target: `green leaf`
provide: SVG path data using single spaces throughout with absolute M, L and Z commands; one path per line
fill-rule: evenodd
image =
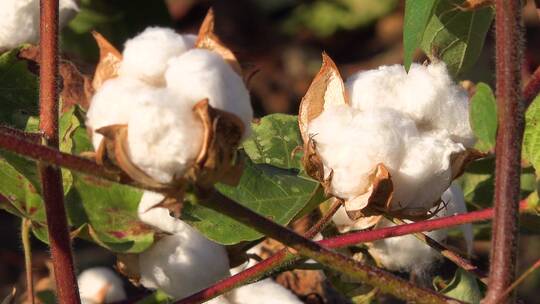
M 404 64 L 406 71 L 408 71 L 412 63 L 414 52 L 420 45 L 425 29 L 432 14 L 434 8 L 438 1 L 439 0 L 406 0 L 405 5 L 405 12 L 403 28 Z
M 121 185 L 91 177 L 73 173 L 73 186 L 66 198 L 66 207 L 72 225 L 78 227 L 87 223 L 89 232 L 95 242 L 115 252 L 130 253 L 137 253 L 143 251 L 153 243 L 153 231 L 138 220 L 137 211 L 138 205 L 143 191 L 127 186 Z
M 474 277 L 470 274 L 462 269 L 458 269 L 453 279 L 441 292 L 446 295 L 455 299 L 468 303 L 479 303 L 482 298 L 482 294 L 478 283 Z
M 495 97 L 489 85 L 482 83 L 478 83 L 476 87 L 476 91 L 470 102 L 470 118 L 471 126 L 478 141 L 476 145 L 476 148 L 482 151 L 489 151 L 494 148 L 496 140 L 497 124 L 497 110 Z
M 29 116 L 38 114 L 38 84 L 37 77 L 28 70 L 26 61 L 18 59 L 17 56 L 19 50 L 18 48 L 0 55 L 0 123 L 7 124 L 20 129 L 24 129 Z
M 298 176 L 291 170 L 286 170 L 262 164 L 256 165 L 248 159 L 242 176 L 239 185 L 235 187 L 217 185 L 217 189 L 226 196 L 282 225 L 288 224 L 318 193 L 319 183 Z M 199 205 L 187 203 L 184 207 L 182 213 L 182 219 L 193 226 L 210 239 L 222 244 L 228 245 L 260 238 L 261 234 L 246 226 L 226 216 Z
M 526 123 L 524 135 L 523 150 L 524 155 L 528 160 L 535 168 L 537 172 L 540 172 L 540 95 L 534 99 L 532 103 L 529 107 L 526 113 L 525 117 Z
M 442 59 L 448 66 L 449 71 L 452 75 L 457 76 L 474 65 L 482 50 L 485 38 L 493 18 L 494 13 L 492 7 L 486 7 L 469 11 L 459 10 L 459 6 L 464 0 L 439 1 L 427 26 L 422 40 L 421 47 L 431 60 Z
M 173 299 L 167 295 L 167 294 L 162 291 L 158 290 L 150 295 L 136 302 L 136 304 L 153 304 L 166 303 L 170 303 Z
M 297 116 L 281 114 L 272 114 L 262 118 L 259 123 L 252 124 L 253 132 L 249 139 L 244 142 L 243 147 L 246 153 L 253 162 L 257 164 L 266 164 L 285 169 L 301 169 L 301 154 L 296 152 L 303 144 L 299 130 Z

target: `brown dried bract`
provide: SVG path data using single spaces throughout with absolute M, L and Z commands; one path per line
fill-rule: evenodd
M 469 148 L 464 151 L 451 155 L 451 160 L 450 160 L 452 176 L 452 180 L 456 179 L 462 175 L 467 165 L 473 161 L 482 158 L 486 156 L 487 154 L 474 149 Z
M 370 185 L 367 192 L 351 200 L 345 201 L 344 205 L 348 215 L 351 220 L 356 220 L 362 217 L 375 215 L 379 215 L 392 209 L 390 204 L 391 204 L 393 192 L 393 184 L 390 173 L 383 163 L 379 163 L 370 176 Z M 379 221 L 375 219 L 367 220 L 367 222 Z
M 203 99 L 196 104 L 193 109 L 196 116 L 200 118 L 203 123 L 204 131 L 203 146 L 197 158 L 196 163 L 187 173 L 188 179 L 193 182 L 203 187 L 211 185 L 218 181 L 224 183 L 231 185 L 236 185 L 239 181 L 243 169 L 237 159 L 237 149 L 240 144 L 244 130 L 244 126 L 240 119 L 235 115 L 212 107 L 208 104 L 208 99 Z
M 308 126 L 309 122 L 319 116 L 327 105 L 332 105 L 349 104 L 345 90 L 343 80 L 333 60 L 324 52 L 322 55 L 323 62 L 320 70 L 314 79 L 304 97 L 303 97 L 300 105 L 298 118 L 300 131 L 305 144 L 309 141 Z
M 214 33 L 214 23 L 215 25 L 214 13 L 212 9 L 210 9 L 207 14 L 199 30 L 198 37 L 194 47 L 198 48 L 202 48 L 210 50 L 219 54 L 233 69 L 238 75 L 242 76 L 242 70 L 240 65 L 237 59 L 231 50 L 226 47 Z
M 98 45 L 100 52 L 100 57 L 98 65 L 97 65 L 92 84 L 93 89 L 97 91 L 103 84 L 106 80 L 117 77 L 120 64 L 122 60 L 122 56 L 120 52 L 106 39 L 99 33 L 94 30 L 92 33 Z
M 140 279 L 139 256 L 136 254 L 117 254 L 116 270 L 123 275 L 128 278 L 131 283 L 136 286 L 140 286 Z

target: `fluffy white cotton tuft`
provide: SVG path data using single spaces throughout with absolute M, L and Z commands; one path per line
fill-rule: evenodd
M 172 89 L 187 100 L 193 105 L 204 98 L 208 98 L 211 106 L 237 115 L 242 121 L 246 128 L 245 137 L 249 134 L 250 124 L 253 117 L 253 111 L 251 106 L 249 93 L 242 79 L 229 65 L 221 56 L 214 52 L 202 49 L 193 49 L 169 61 L 169 67 L 166 72 L 165 76 L 168 88 Z
M 188 225 L 179 220 L 179 225 L 184 224 L 183 229 L 177 229 L 174 235 L 166 236 L 154 243 L 150 248 L 139 255 L 139 263 L 141 278 L 140 283 L 147 288 L 154 289 L 160 289 L 176 299 L 187 296 L 218 281 L 229 275 L 229 261 L 224 247 L 207 239 Z
M 120 278 L 116 273 L 109 269 L 104 267 L 95 267 L 84 271 L 77 277 L 81 299 L 83 303 L 93 304 L 102 303 L 111 303 L 121 301 L 126 299 L 126 294 L 124 289 L 122 280 Z
M 302 304 L 303 302 L 298 299 L 292 292 L 269 278 L 258 282 L 235 289 L 228 296 L 230 302 L 236 304 L 272 304 L 276 303 L 285 304 Z
M 201 149 L 203 141 L 203 128 L 202 121 L 192 112 L 192 104 L 184 102 L 182 98 L 165 89 L 152 91 L 153 96 L 140 103 L 136 110 L 131 113 L 128 123 L 128 144 L 131 161 L 157 181 L 167 183 L 171 181 L 176 176 L 182 176 L 185 172 L 194 162 Z
M 115 78 L 106 81 L 93 97 L 86 118 L 86 125 L 93 130 L 92 139 L 93 146 L 97 150 L 102 140 L 103 136 L 95 132 L 98 128 L 116 124 L 127 124 L 132 113 L 136 112 L 140 103 L 153 97 L 154 89 L 140 81 L 128 78 Z
M 374 242 L 372 247 L 368 251 L 386 268 L 393 271 L 413 271 L 419 274 L 423 274 L 427 272 L 433 264 L 441 258 L 440 254 L 413 236 L 409 235 L 406 236 L 394 237 Z M 461 189 L 457 185 L 453 185 L 443 193 L 443 200 L 446 205 L 436 215 L 436 217 L 441 217 L 453 215 L 466 212 L 466 208 Z M 472 226 L 469 224 L 460 226 L 467 244 L 468 250 L 470 253 L 473 241 Z M 447 230 L 437 230 L 426 233 L 428 236 L 440 242 L 447 238 Z M 394 226 L 394 224 L 386 219 L 382 219 L 376 227 L 385 227 Z
M 160 230 L 163 232 L 173 234 L 183 231 L 187 225 L 184 222 L 170 215 L 170 213 L 168 209 L 160 207 L 154 207 L 165 199 L 165 195 L 158 193 L 149 191 L 145 191 L 138 206 L 138 214 L 139 218 L 142 222 Z
M 150 27 L 135 37 L 127 41 L 123 53 L 123 58 L 118 75 L 137 78 L 156 86 L 163 86 L 165 82 L 164 79 L 164 74 L 167 68 L 167 64 L 170 59 L 180 55 L 194 47 L 195 39 L 193 35 L 180 35 L 176 33 L 171 29 L 158 27 Z
M 469 123 L 468 106 L 468 97 L 465 90 L 453 82 L 447 71 L 446 65 L 442 62 L 438 62 L 426 66 L 413 63 L 408 74 L 402 65 L 382 66 L 377 69 L 357 73 L 348 80 L 346 86 L 350 93 L 352 106 L 365 111 L 375 108 L 391 108 L 411 116 L 415 121 L 421 131 L 439 129 L 446 130 L 454 141 L 461 143 L 468 147 L 474 145 L 474 136 Z
M 39 0 L 2 0 L 0 3 L 0 51 L 15 48 L 26 43 L 37 44 L 39 37 Z M 60 0 L 60 26 L 63 27 L 67 22 L 73 18 L 78 9 L 77 4 L 72 0 Z

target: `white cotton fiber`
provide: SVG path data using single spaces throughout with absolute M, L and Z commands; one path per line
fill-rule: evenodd
M 180 35 L 176 33 L 171 29 L 158 27 L 150 27 L 135 37 L 127 41 L 123 53 L 123 59 L 119 71 L 120 76 L 137 78 L 150 84 L 157 86 L 163 86 L 165 82 L 164 79 L 164 74 L 167 68 L 167 64 L 170 59 L 179 55 L 194 47 L 195 40 L 193 35 Z
M 108 303 L 112 303 L 124 300 L 126 299 L 126 295 L 122 281 L 118 275 L 110 269 L 103 267 L 94 267 L 96 268 L 91 268 L 84 271 L 78 276 L 77 280 L 82 303 L 93 304 Z
M 224 247 L 207 239 L 184 222 L 184 229 L 178 231 L 173 235 L 166 236 L 154 243 L 150 248 L 139 255 L 139 264 L 141 277 L 140 281 L 143 286 L 152 289 L 159 289 L 176 299 L 187 296 L 208 286 L 229 275 L 229 261 Z
M 446 66 L 442 61 L 425 66 L 413 63 L 408 74 L 402 65 L 382 66 L 377 69 L 357 73 L 347 80 L 346 86 L 350 94 L 352 106 L 365 111 L 375 108 L 391 108 L 411 116 L 415 121 L 421 131 L 437 129 L 445 129 L 454 141 L 461 143 L 468 147 L 474 145 L 474 137 L 469 123 L 468 106 L 468 97 L 465 90 L 453 82 L 448 73 Z
M 138 111 L 138 104 L 153 95 L 154 89 L 140 81 L 129 78 L 116 78 L 107 80 L 92 98 L 90 107 L 87 113 L 86 125 L 93 130 L 92 141 L 94 147 L 97 151 L 103 137 L 95 132 L 98 128 L 116 124 L 127 124 L 132 113 Z
M 201 149 L 203 141 L 203 128 L 202 121 L 193 113 L 191 104 L 183 102 L 182 98 L 167 90 L 163 89 L 153 91 L 154 98 L 141 102 L 136 110 L 131 115 L 128 121 L 128 144 L 130 160 L 155 180 L 164 183 L 171 182 L 175 176 L 181 177 L 188 168 L 192 166 Z
M 298 299 L 292 292 L 269 278 L 255 283 L 238 288 L 229 293 L 228 297 L 231 303 L 238 304 L 273 304 L 277 303 L 284 304 L 302 304 L 303 302 Z
M 161 207 L 154 207 L 165 199 L 165 195 L 150 191 L 145 191 L 138 206 L 138 218 L 144 223 L 163 232 L 173 234 L 180 232 L 185 228 L 186 224 L 182 221 L 170 215 L 170 213 L 168 209 Z
M 326 178 L 332 173 L 332 193 L 342 198 L 351 199 L 365 192 L 369 186 L 369 176 L 379 163 L 383 163 L 392 172 L 397 172 L 406 152 L 406 144 L 410 137 L 418 136 L 418 132 L 414 123 L 410 118 L 390 109 L 375 109 L 371 111 L 360 111 L 346 105 L 327 108 L 323 113 L 309 124 L 309 133 L 315 142 L 317 150 L 321 156 L 324 164 Z
M 242 121 L 246 127 L 246 131 L 244 137 L 248 135 L 250 128 L 250 124 L 253 117 L 253 111 L 251 106 L 249 93 L 241 78 L 220 55 L 212 51 L 201 49 L 193 49 L 169 61 L 169 67 L 166 72 L 165 77 L 168 88 L 173 90 L 191 102 L 192 105 L 205 98 L 209 98 L 209 104 L 214 107 L 237 115 Z
M 0 51 L 11 49 L 26 43 L 37 44 L 39 39 L 39 0 L 0 0 Z M 73 18 L 78 8 L 76 4 L 73 0 L 60 0 L 60 26 L 63 27 L 67 22 Z
M 414 271 L 419 274 L 427 272 L 434 263 L 443 257 L 438 252 L 411 235 L 397 237 L 389 238 L 383 240 L 375 241 L 369 251 L 385 268 L 394 271 Z M 443 217 L 467 212 L 461 189 L 457 185 L 453 185 L 443 193 L 443 199 L 445 206 L 437 213 L 435 217 Z M 468 250 L 470 252 L 472 245 L 473 238 L 471 224 L 460 226 L 467 244 Z M 435 240 L 440 242 L 445 240 L 447 236 L 447 230 L 437 230 L 426 233 L 428 236 Z M 376 227 L 386 227 L 395 225 L 384 218 Z

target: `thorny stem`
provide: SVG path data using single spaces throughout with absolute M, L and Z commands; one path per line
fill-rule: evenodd
M 24 255 L 25 266 L 27 294 L 28 299 L 27 299 L 29 303 L 33 304 L 35 303 L 34 294 L 33 276 L 32 261 L 32 253 L 30 239 L 30 234 L 31 220 L 23 217 L 21 227 L 21 238 L 23 247 Z
M 414 301 L 417 303 L 448 303 L 450 299 L 431 290 L 419 287 L 380 269 L 362 264 L 341 254 L 332 251 L 309 239 L 305 238 L 289 229 L 273 222 L 269 219 L 247 208 L 224 196 L 215 190 L 212 190 L 207 193 L 199 193 L 200 204 L 230 217 L 290 247 L 289 250 L 306 257 L 311 258 L 332 269 L 338 271 L 372 286 L 378 287 L 381 292 L 390 294 L 400 299 Z
M 418 232 L 413 235 L 419 240 L 438 252 L 443 256 L 464 270 L 474 275 L 484 283 L 487 284 L 487 274 L 469 261 L 458 254 L 446 246 L 446 245 L 439 242 L 430 237 L 426 233 Z M 387 218 L 396 224 L 402 225 L 406 223 L 399 219 L 395 218 Z
M 497 0 L 495 5 L 496 13 L 495 21 L 496 41 L 496 94 L 498 113 L 498 128 L 496 145 L 495 192 L 494 198 L 495 210 L 491 248 L 491 261 L 488 290 L 483 303 L 490 304 L 499 302 L 506 303 L 509 295 L 502 294 L 514 280 L 517 251 L 518 229 L 518 206 L 520 191 L 521 149 L 524 129 L 524 113 L 525 107 L 522 99 L 520 70 L 522 61 L 522 49 L 523 37 L 521 12 L 522 10 L 521 1 Z
M 391 237 L 401 236 L 413 233 L 440 229 L 463 224 L 488 220 L 492 218 L 494 213 L 493 207 L 485 210 L 469 212 L 469 213 L 427 220 L 420 222 L 351 233 L 319 241 L 318 243 L 329 248 L 340 248 L 367 242 L 369 242 Z M 288 265 L 299 260 L 298 257 L 286 251 L 279 251 L 270 257 L 247 269 L 232 276 L 222 280 L 213 285 L 179 301 L 175 304 L 187 304 L 202 303 L 236 288 L 256 281 L 282 269 Z M 527 201 L 520 202 L 520 210 L 525 212 L 528 208 Z
M 80 303 L 80 301 L 75 274 L 66 214 L 63 199 L 63 193 L 62 178 L 60 169 L 46 164 L 39 164 L 47 222 L 47 225 L 57 292 L 58 303 L 75 304 Z M 59 77 L 58 62 L 58 36 L 59 0 L 40 0 L 40 57 L 40 129 L 43 134 L 45 144 L 58 149 L 59 142 L 58 133 L 58 82 Z

